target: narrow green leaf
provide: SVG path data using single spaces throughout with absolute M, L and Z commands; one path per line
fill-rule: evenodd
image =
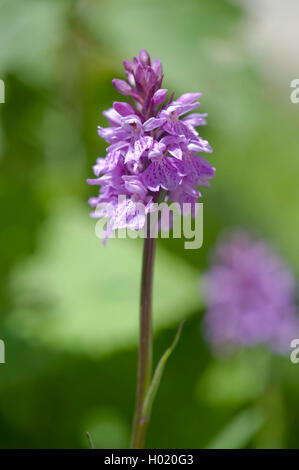
M 184 321 L 182 321 L 179 326 L 173 341 L 169 348 L 165 351 L 159 362 L 157 366 L 151 383 L 144 400 L 143 407 L 143 420 L 149 420 L 154 399 L 156 395 L 163 373 L 166 363 L 171 354 L 175 348 L 178 342 L 183 327 Z
M 90 433 L 87 431 L 86 434 L 89 444 L 91 449 L 95 449 L 93 441 Z
M 219 432 L 206 448 L 213 449 L 233 449 L 244 448 L 265 423 L 265 418 L 258 410 L 252 409 L 247 409 L 239 414 Z

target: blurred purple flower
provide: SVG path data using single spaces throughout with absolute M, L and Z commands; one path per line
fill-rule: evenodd
M 211 267 L 205 276 L 205 288 L 207 304 L 207 313 L 205 319 L 205 332 L 215 351 L 220 352 L 242 346 L 264 344 L 279 352 L 289 351 L 291 339 L 299 337 L 299 322 L 296 314 L 295 295 L 295 278 L 281 260 L 267 244 L 259 240 L 254 240 L 246 232 L 236 231 L 218 243 L 215 250 Z
M 110 144 L 105 158 L 99 158 L 93 168 L 96 179 L 87 179 L 88 184 L 100 186 L 99 195 L 90 199 L 89 203 L 95 209 L 91 215 L 95 217 L 107 217 L 106 238 L 114 230 L 126 226 L 132 229 L 139 229 L 143 227 L 147 213 L 154 210 L 153 203 L 161 200 L 161 191 L 163 191 L 163 200 L 177 202 L 181 208 L 185 201 L 194 206 L 200 196 L 197 185 L 209 186 L 208 180 L 214 177 L 215 170 L 205 158 L 197 156 L 198 152 L 211 153 L 212 149 L 207 141 L 201 138 L 195 128 L 206 124 L 206 114 L 193 113 L 181 118 L 186 114 L 198 108 L 200 93 L 186 93 L 174 100 L 173 95 L 166 101 L 168 90 L 161 88 L 163 76 L 161 62 L 156 58 L 152 63 L 150 56 L 145 50 L 141 50 L 138 58 L 134 57 L 132 61 L 123 61 L 127 76 L 127 81 L 115 79 L 111 82 L 120 94 L 130 97 L 134 106 L 125 102 L 115 102 L 112 107 L 103 113 L 111 126 L 106 128 L 98 127 L 98 134 Z M 122 202 L 121 207 L 116 207 L 119 195 L 126 196 L 127 202 Z M 144 208 L 141 218 L 137 207 L 138 204 L 143 204 Z M 102 203 L 107 204 L 99 209 Z

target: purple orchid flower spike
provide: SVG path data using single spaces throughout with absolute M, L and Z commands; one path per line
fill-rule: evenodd
M 161 190 L 164 195 L 164 200 L 176 202 L 181 206 L 186 202 L 196 203 L 201 194 L 196 190 L 197 185 L 209 186 L 208 180 L 214 177 L 215 169 L 198 153 L 209 154 L 212 150 L 208 142 L 201 137 L 195 127 L 205 125 L 207 114 L 191 113 L 200 106 L 200 93 L 185 93 L 175 100 L 171 97 L 166 103 L 168 90 L 161 87 L 163 78 L 161 62 L 157 59 L 152 62 L 148 53 L 142 48 L 138 57 L 134 57 L 132 61 L 123 61 L 128 81 L 116 79 L 112 82 L 117 91 L 123 95 L 130 97 L 134 105 L 124 102 L 116 102 L 104 113 L 111 127 L 98 127 L 98 134 L 109 143 L 105 159 L 98 159 L 93 168 L 96 180 L 89 179 L 87 183 L 101 186 L 97 200 L 92 197 L 92 204 L 106 202 L 108 192 L 113 200 L 119 195 L 125 195 L 132 205 L 143 202 L 146 208 L 149 201 L 161 201 Z M 124 180 L 132 174 L 147 190 L 141 194 L 135 193 L 135 186 L 124 184 Z M 128 228 L 142 229 L 139 220 L 135 228 L 129 216 Z M 124 227 L 122 221 L 118 227 L 114 219 L 113 227 L 116 229 Z M 111 234 L 111 225 L 107 220 L 107 228 Z M 100 212 L 92 212 L 93 216 Z
M 141 49 L 138 57 L 134 57 L 132 61 L 124 60 L 126 80 L 116 79 L 112 81 L 114 87 L 120 94 L 129 98 L 130 102 L 116 101 L 112 107 L 103 113 L 109 123 L 109 127 L 98 127 L 98 135 L 108 142 L 106 158 L 98 158 L 93 168 L 95 178 L 87 180 L 88 184 L 100 186 L 98 196 L 90 198 L 89 203 L 93 209 L 91 217 L 107 219 L 103 240 L 104 244 L 116 229 L 145 230 L 141 292 L 140 319 L 140 338 L 138 370 L 137 398 L 131 447 L 136 448 L 143 448 L 153 399 L 167 358 L 175 345 L 181 330 L 180 328 L 173 344 L 161 359 L 153 376 L 151 371 L 152 357 L 152 315 L 151 311 L 152 297 L 153 269 L 156 239 L 152 237 L 149 229 L 151 213 L 157 210 L 157 202 L 175 202 L 184 216 L 186 209 L 194 218 L 196 211 L 196 202 L 201 195 L 196 186 L 209 186 L 209 180 L 214 177 L 215 170 L 207 160 L 197 153 L 208 154 L 213 152 L 208 142 L 202 138 L 195 127 L 206 125 L 206 114 L 193 113 L 200 105 L 200 93 L 186 93 L 174 100 L 174 94 L 167 98 L 168 90 L 162 87 L 163 74 L 161 62 L 157 59 L 152 60 L 146 50 Z M 157 225 L 157 231 L 162 225 L 160 218 Z
M 246 232 L 238 230 L 231 233 L 219 241 L 214 252 L 212 264 L 205 277 L 207 306 L 208 306 L 205 322 L 205 328 L 206 334 L 215 352 L 230 351 L 243 346 L 266 345 L 277 352 L 284 353 L 289 352 L 290 342 L 293 338 L 298 338 L 299 330 L 299 321 L 295 299 L 296 287 L 295 278 L 289 269 L 269 245 L 262 241 L 254 238 Z

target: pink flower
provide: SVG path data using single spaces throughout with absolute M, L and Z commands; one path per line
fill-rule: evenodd
M 152 62 L 148 53 L 142 48 L 138 58 L 134 56 L 133 61 L 123 61 L 128 81 L 116 79 L 112 82 L 117 91 L 133 100 L 134 106 L 125 102 L 116 102 L 104 113 L 111 127 L 98 127 L 98 134 L 109 143 L 106 158 L 98 158 L 93 168 L 96 179 L 87 179 L 88 184 L 100 186 L 99 195 L 89 200 L 90 205 L 95 208 L 101 203 L 110 204 L 107 209 L 93 210 L 92 217 L 107 217 L 107 237 L 114 229 L 126 227 L 133 229 L 142 229 L 145 222 L 146 213 L 152 209 L 151 203 L 161 200 L 161 190 L 164 200 L 176 202 L 183 208 L 184 202 L 195 204 L 201 193 L 196 189 L 198 185 L 209 186 L 209 180 L 214 177 L 215 170 L 206 159 L 196 153 L 212 153 L 209 143 L 201 137 L 195 128 L 206 124 L 206 114 L 190 113 L 199 107 L 200 93 L 185 93 L 175 100 L 171 96 L 167 102 L 168 90 L 161 88 L 163 76 L 161 63 L 157 58 Z M 137 217 L 137 204 L 144 204 L 144 214 Z M 125 196 L 126 201 L 117 207 L 119 195 Z

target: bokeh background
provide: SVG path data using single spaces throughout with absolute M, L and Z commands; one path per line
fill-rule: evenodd
M 202 132 L 215 149 L 211 159 L 218 171 L 211 188 L 204 192 L 204 245 L 199 251 L 184 250 L 183 240 L 158 240 L 155 283 L 155 361 L 172 341 L 179 319 L 188 318 L 181 339 L 167 366 L 155 404 L 148 436 L 148 446 L 155 448 L 195 448 L 216 447 L 239 448 L 298 448 L 299 400 L 299 366 L 263 348 L 242 349 L 230 356 L 214 357 L 201 332 L 204 306 L 199 287 L 201 276 L 207 266 L 210 252 L 222 229 L 236 226 L 251 229 L 275 245 L 295 273 L 299 270 L 298 235 L 299 225 L 298 144 L 299 106 L 290 102 L 290 81 L 299 77 L 298 56 L 298 1 L 272 0 L 36 0 L 0 0 L 0 77 L 6 84 L 6 103 L 0 105 L 0 248 L 1 304 L 0 337 L 6 344 L 6 364 L 0 364 L 0 448 L 88 448 L 85 431 L 90 431 L 97 448 L 128 447 L 135 396 L 139 283 L 142 245 L 138 240 L 110 240 L 105 249 L 94 233 L 95 223 L 89 216 L 87 200 L 94 192 L 84 181 L 92 175 L 91 166 L 97 157 L 104 155 L 105 143 L 97 137 L 96 126 L 105 122 L 101 114 L 118 97 L 110 79 L 123 76 L 122 60 L 134 56 L 142 46 L 164 63 L 165 87 L 176 92 L 199 91 L 203 93 L 201 110 L 209 113 L 208 125 Z

